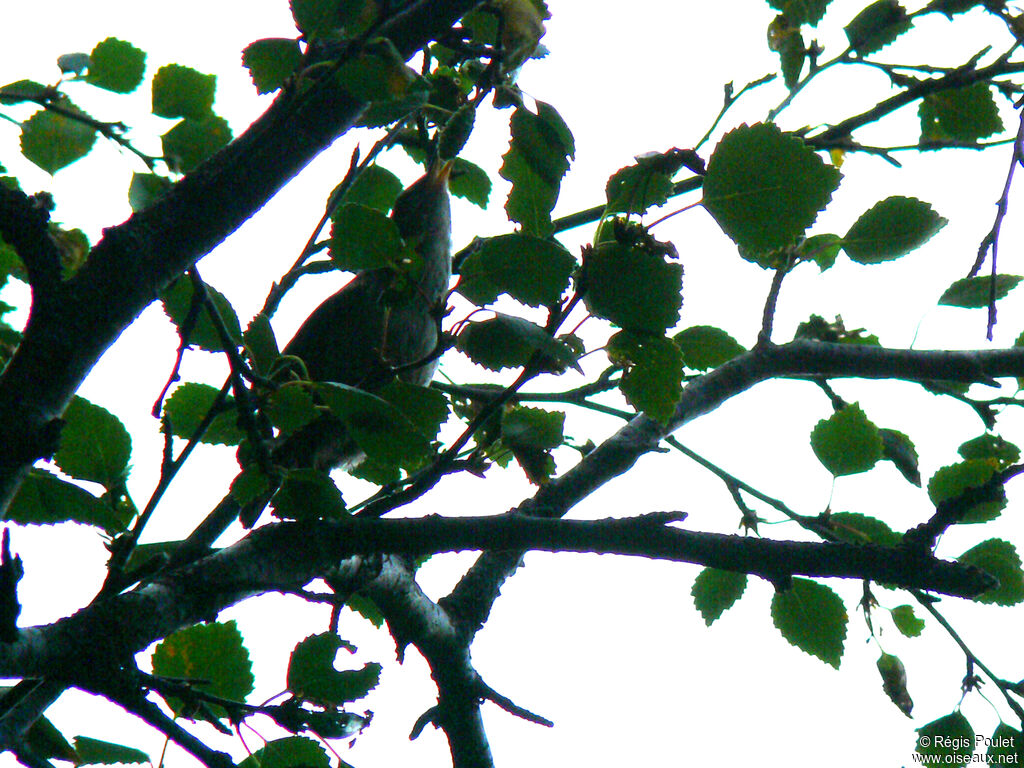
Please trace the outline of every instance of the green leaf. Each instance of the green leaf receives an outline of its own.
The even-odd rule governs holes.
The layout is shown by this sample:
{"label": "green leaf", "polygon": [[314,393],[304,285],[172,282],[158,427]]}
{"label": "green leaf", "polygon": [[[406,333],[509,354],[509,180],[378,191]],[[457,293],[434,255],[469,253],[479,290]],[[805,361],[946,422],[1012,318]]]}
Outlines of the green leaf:
{"label": "green leaf", "polygon": [[830,0],[768,0],[768,5],[785,14],[790,23],[796,25],[807,24],[814,26],[822,19],[829,4]]}
{"label": "green leaf", "polygon": [[893,429],[881,428],[879,432],[882,442],[882,459],[891,461],[908,482],[920,487],[922,482],[919,467],[919,459],[916,448],[910,438],[903,433]]}
{"label": "green leaf", "polygon": [[890,699],[906,716],[911,717],[913,703],[908,693],[905,666],[899,657],[883,652],[877,662],[877,667],[883,681],[883,690]]}
{"label": "green leaf", "polygon": [[[998,468],[998,463],[990,459],[972,459],[941,468],[934,473],[928,484],[928,494],[933,504],[937,505],[945,501],[957,498],[967,490],[985,485],[990,481]],[[962,516],[960,522],[966,524],[986,522],[998,516],[1006,504],[1005,494],[1002,489],[996,489],[994,500],[978,502]]]}
{"label": "green leaf", "polygon": [[877,428],[866,416],[858,404],[853,403],[834,413],[829,419],[818,422],[811,434],[811,446],[819,461],[835,476],[852,475],[870,470],[882,456],[882,439]]}
{"label": "green leaf", "polygon": [[[21,151],[27,159],[48,173],[53,174],[88,154],[96,141],[96,132],[91,126],[67,116],[46,110],[40,110],[22,124],[22,131],[20,143]],[[62,104],[63,109],[87,119],[87,114],[65,100]]]}
{"label": "green leaf", "polygon": [[945,226],[947,220],[936,213],[929,204],[914,198],[899,196],[892,196],[877,203],[857,220],[843,238],[843,249],[852,260],[862,264],[874,264],[898,258],[921,246]]}
{"label": "green leaf", "polygon": [[624,369],[620,389],[631,406],[664,424],[671,418],[682,392],[683,362],[681,350],[672,340],[659,336],[622,331],[614,335],[607,344],[607,352],[610,360]]}
{"label": "green leaf", "polygon": [[522,318],[498,313],[495,317],[484,321],[467,323],[456,339],[456,347],[475,363],[491,370],[500,370],[512,367],[522,367],[528,363],[535,353],[540,352],[552,363],[548,367],[558,370],[576,366],[576,352],[562,341],[554,338],[542,328]]}
{"label": "green leaf", "polygon": [[987,308],[991,300],[997,301],[1003,298],[1019,284],[1023,278],[1015,275],[1000,274],[995,276],[994,283],[992,276],[978,276],[961,279],[951,284],[939,299],[939,305],[963,308]]}
{"label": "green leaf", "polygon": [[772,600],[771,611],[774,625],[787,641],[804,651],[819,658],[838,669],[843,652],[843,645],[846,635],[848,616],[841,599],[828,587],[808,579],[794,578],[789,589],[776,592]]}
{"label": "green leaf", "polygon": [[926,7],[927,11],[936,11],[942,13],[951,19],[954,15],[968,11],[975,7],[983,5],[983,0],[932,0]]}
{"label": "green leaf", "polygon": [[[152,655],[153,675],[189,680],[197,689],[219,697],[242,702],[253,689],[254,679],[249,655],[235,620],[196,625],[173,633],[158,644]],[[178,716],[189,716],[186,703],[172,698],[167,703]],[[226,712],[218,705],[209,705],[216,717],[226,717]]]}
{"label": "green leaf", "polygon": [[[401,180],[392,172],[377,164],[372,164],[362,171],[340,199],[339,204],[351,203],[386,213],[392,208],[403,187]],[[338,205],[332,213],[332,217],[336,217],[342,206]]]}
{"label": "green leaf", "polygon": [[891,614],[894,624],[900,633],[908,637],[917,637],[922,633],[925,627],[925,621],[916,616],[913,606],[905,604],[892,609]]}
{"label": "green leaf", "polygon": [[311,40],[328,35],[338,29],[340,25],[343,0],[289,0],[289,4],[295,24],[298,29],[307,40]]}
{"label": "green leaf", "polygon": [[302,53],[297,40],[285,38],[267,38],[254,41],[242,51],[242,64],[248,69],[258,94],[266,94],[278,90],[295,70],[302,58]]}
{"label": "green leaf", "polygon": [[992,538],[982,542],[964,553],[957,560],[962,564],[975,566],[997,578],[998,585],[974,598],[979,603],[993,603],[1004,606],[1017,604],[1024,601],[1024,575],[1020,558],[1014,545],[1004,540]]}
{"label": "green leaf", "polygon": [[991,433],[986,433],[962,444],[958,449],[960,456],[965,459],[994,459],[1001,465],[1006,466],[1014,464],[1020,459],[1021,453],[1018,447],[999,436]]}
{"label": "green leaf", "polygon": [[501,431],[503,440],[510,445],[548,450],[561,446],[564,441],[564,413],[535,408],[516,406],[505,410],[502,416]]}
{"label": "green leaf", "polygon": [[94,404],[83,398],[75,396],[63,414],[64,425],[61,430],[60,446],[54,458],[56,464],[64,472],[74,478],[99,483],[109,490],[121,487],[127,474],[131,450],[131,437],[119,419],[103,408]]}
{"label": "green leaf", "polygon": [[415,386],[395,377],[379,394],[381,398],[395,407],[429,440],[435,439],[439,432],[441,425],[447,420],[449,413],[449,405],[448,400],[443,393],[428,386]]}
{"label": "green leaf", "polygon": [[529,306],[545,306],[557,303],[568,286],[570,275],[577,263],[568,251],[558,243],[523,233],[514,233],[485,239],[478,249],[469,255],[463,263],[457,290],[474,303],[482,305],[495,301],[500,294],[504,293]]}
{"label": "green leaf", "polygon": [[338,671],[334,666],[335,659],[339,650],[347,645],[334,632],[308,636],[297,645],[291,655],[287,672],[287,689],[297,698],[326,707],[333,707],[362,698],[378,685],[381,666],[375,663],[366,664],[361,670]]}
{"label": "green leaf", "polygon": [[814,221],[818,212],[827,205],[841,178],[839,171],[826,163],[798,137],[781,132],[773,123],[759,123],[751,126],[742,125],[724,136],[714,151],[709,162],[703,188],[703,204],[722,229],[741,249],[755,255],[792,245]]}
{"label": "green leaf", "polygon": [[63,522],[73,522],[97,526],[111,535],[124,530],[125,524],[105,502],[78,486],[60,479],[46,470],[35,468],[30,470],[18,489],[5,514],[5,519],[20,524],[53,524]]}
{"label": "green leaf", "polygon": [[896,533],[884,522],[875,518],[860,513],[848,512],[835,512],[828,516],[829,529],[841,540],[854,544],[872,544],[893,547],[899,545],[902,537]]}
{"label": "green leaf", "polygon": [[196,121],[202,121],[212,116],[212,108],[216,86],[216,75],[203,74],[189,67],[176,64],[170,64],[162,67],[154,74],[152,85],[152,111],[154,115],[166,118],[190,118]]}
{"label": "green leaf", "polygon": [[[41,714],[29,727],[25,740],[26,744],[38,758],[55,759],[79,764],[79,756],[69,742],[50,720]],[[9,686],[0,686],[0,695],[5,695],[13,688]]]}
{"label": "green leaf", "polygon": [[386,465],[413,468],[433,454],[430,440],[396,407],[382,398],[356,388],[332,382],[316,384],[316,391],[334,415],[344,423],[347,432],[355,441],[368,458]]}
{"label": "green leaf", "polygon": [[339,270],[356,271],[384,267],[414,258],[411,249],[405,244],[394,221],[377,209],[346,203],[337,210],[331,230],[330,243],[330,256]]}
{"label": "green leaf", "polygon": [[346,510],[341,492],[332,480],[323,471],[312,469],[293,469],[288,471],[271,501],[274,513],[278,518],[292,520],[315,520],[337,518]]}
{"label": "green leaf", "polygon": [[276,338],[268,317],[264,312],[259,312],[250,322],[243,335],[243,340],[246,352],[251,364],[256,371],[262,374],[267,375],[271,373],[280,356],[280,352]]}
{"label": "green leaf", "polygon": [[919,735],[915,751],[920,755],[932,757],[935,764],[961,766],[969,763],[974,750],[974,729],[959,710],[933,721],[917,729]]}
{"label": "green leaf", "polygon": [[175,172],[187,173],[195,168],[203,161],[228,144],[233,136],[226,120],[222,117],[211,114],[200,119],[185,118],[161,137],[163,157]]}
{"label": "green leaf", "polygon": [[705,371],[719,366],[745,352],[747,350],[724,330],[713,326],[700,325],[687,328],[675,335],[673,339],[682,352],[684,365],[692,370]]}
{"label": "green leaf", "polygon": [[462,158],[456,158],[453,162],[453,167],[449,181],[449,189],[452,195],[465,199],[481,208],[486,209],[492,187],[492,182],[487,172],[477,165]]}
{"label": "green leaf", "polygon": [[651,207],[663,204],[669,199],[673,188],[671,176],[657,164],[638,159],[637,164],[621,168],[609,178],[606,187],[607,204],[604,213],[644,214]]}
{"label": "green leaf", "polygon": [[[164,414],[170,425],[172,435],[189,440],[213,405],[219,394],[218,390],[210,385],[199,383],[185,383],[178,386],[164,404]],[[238,445],[246,435],[238,426],[233,397],[226,397],[224,405],[224,411],[215,416],[207,430],[201,438],[201,442],[209,444]]]}
{"label": "green leaf", "polygon": [[426,80],[405,64],[404,60],[391,42],[384,38],[378,38],[365,44],[364,54],[350,59],[341,66],[336,76],[339,87],[346,91],[355,99],[369,103],[356,124],[365,127],[383,126],[401,119],[427,103],[430,93],[429,85]]}
{"label": "green leaf", "polygon": [[513,184],[505,206],[509,219],[522,225],[524,232],[542,237],[552,234],[551,212],[557,199],[561,180],[568,169],[570,158],[574,157],[575,149],[572,134],[556,110],[548,103],[538,102],[536,115],[523,107],[516,108],[511,119],[511,139],[509,149],[503,157],[503,165],[498,173]]}
{"label": "green leaf", "polygon": [[90,55],[89,69],[86,81],[95,86],[118,93],[129,93],[140,85],[144,76],[146,53],[131,44],[109,36],[95,46]]}
{"label": "green leaf", "polygon": [[919,107],[922,142],[933,140],[947,140],[972,143],[1003,131],[1004,127],[988,82],[979,82],[963,88],[947,90],[925,95]]}
{"label": "green leaf", "polygon": [[138,749],[106,741],[99,740],[84,736],[76,736],[74,742],[80,765],[98,765],[151,763],[149,756],[144,752]]}
{"label": "green leaf", "polygon": [[292,381],[284,384],[275,390],[268,398],[264,408],[264,412],[271,424],[285,434],[290,434],[302,428],[319,415],[312,395],[306,382]]}
{"label": "green leaf", "polygon": [[877,0],[859,13],[845,28],[850,45],[858,55],[864,56],[877,51],[892,42],[900,35],[910,29],[912,22],[905,10],[896,0]]}
{"label": "green leaf", "polygon": [[48,92],[47,86],[32,80],[23,79],[0,87],[0,104],[9,105],[37,99],[45,99]]}
{"label": "green leaf", "polygon": [[[211,352],[223,351],[223,345],[206,307],[201,306],[190,328],[186,328],[186,321],[189,317],[194,291],[192,281],[186,278],[178,278],[167,288],[160,295],[164,311],[176,326],[180,337],[187,331],[187,343]],[[230,338],[240,343],[242,336],[241,327],[236,314],[225,296],[208,284],[205,288],[208,297],[216,309]]]}
{"label": "green leaf", "polygon": [[715,622],[724,612],[737,602],[744,592],[747,582],[747,574],[705,567],[696,578],[691,591],[695,606],[708,626]]}
{"label": "green leaf", "polygon": [[819,234],[808,238],[797,247],[797,256],[803,259],[808,259],[815,262],[821,271],[825,271],[833,266],[843,245],[842,238],[834,234]]}
{"label": "green leaf", "polygon": [[660,334],[677,323],[682,302],[682,288],[683,268],[679,263],[667,261],[663,255],[641,245],[636,246],[612,241],[601,243],[585,254],[583,272],[584,301],[590,313],[608,320],[626,330]]}
{"label": "green leaf", "polygon": [[1020,764],[1023,740],[1021,731],[1014,728],[1005,723],[999,722],[989,741],[984,765],[999,765]]}
{"label": "green leaf", "polygon": [[134,213],[147,208],[164,196],[173,184],[168,178],[150,173],[133,173],[128,195],[129,203]]}
{"label": "green leaf", "polygon": [[253,753],[240,764],[238,768],[330,768],[330,761],[322,745],[310,738],[295,736],[271,740],[262,748]]}

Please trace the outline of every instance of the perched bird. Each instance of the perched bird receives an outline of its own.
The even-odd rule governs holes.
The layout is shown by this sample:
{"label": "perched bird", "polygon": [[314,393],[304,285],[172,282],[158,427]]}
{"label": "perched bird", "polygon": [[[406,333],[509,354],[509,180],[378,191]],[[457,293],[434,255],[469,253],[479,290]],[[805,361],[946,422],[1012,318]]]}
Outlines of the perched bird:
{"label": "perched bird", "polygon": [[[420,259],[420,267],[407,276],[387,267],[362,272],[313,311],[281,353],[302,359],[311,380],[343,383],[373,392],[388,384],[397,368],[399,378],[414,385],[428,385],[437,368],[437,358],[428,360],[438,341],[439,315],[451,278],[451,222],[447,183],[452,164],[433,162],[426,174],[405,189],[395,201],[391,217],[405,241],[414,248]],[[357,461],[361,454],[339,420],[327,415],[304,427],[270,450],[271,461],[283,467],[328,469]],[[251,528],[269,500],[269,495],[243,508],[229,493],[181,546],[173,559],[179,563],[193,558],[211,545],[236,517]]]}

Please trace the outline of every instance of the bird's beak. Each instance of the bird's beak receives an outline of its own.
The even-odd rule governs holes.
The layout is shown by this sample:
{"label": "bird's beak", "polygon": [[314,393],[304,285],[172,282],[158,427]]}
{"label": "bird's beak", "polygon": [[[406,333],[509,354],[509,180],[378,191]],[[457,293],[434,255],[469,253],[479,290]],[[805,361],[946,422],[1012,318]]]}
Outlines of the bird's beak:
{"label": "bird's beak", "polygon": [[439,186],[447,186],[452,170],[455,161],[450,159],[443,161],[435,160],[427,171],[427,175],[432,184]]}

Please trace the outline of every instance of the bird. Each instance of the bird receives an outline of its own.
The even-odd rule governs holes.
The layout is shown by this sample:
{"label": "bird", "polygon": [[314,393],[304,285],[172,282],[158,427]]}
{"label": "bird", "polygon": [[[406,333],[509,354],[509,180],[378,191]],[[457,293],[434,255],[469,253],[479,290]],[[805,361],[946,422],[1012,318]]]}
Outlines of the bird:
{"label": "bird", "polygon": [[[387,266],[361,272],[316,308],[282,350],[282,358],[300,358],[311,381],[340,383],[376,393],[396,376],[407,383],[425,387],[436,373],[439,320],[451,278],[451,217],[448,184],[452,162],[433,160],[424,174],[399,194],[390,216],[402,237],[419,255],[419,268],[408,277]],[[326,413],[269,449],[271,463],[288,468],[312,468],[325,470],[358,462],[361,453],[338,419]],[[230,492],[173,554],[172,561],[187,562],[207,550],[237,517],[246,528],[253,526],[276,488],[252,502],[242,505]]]}

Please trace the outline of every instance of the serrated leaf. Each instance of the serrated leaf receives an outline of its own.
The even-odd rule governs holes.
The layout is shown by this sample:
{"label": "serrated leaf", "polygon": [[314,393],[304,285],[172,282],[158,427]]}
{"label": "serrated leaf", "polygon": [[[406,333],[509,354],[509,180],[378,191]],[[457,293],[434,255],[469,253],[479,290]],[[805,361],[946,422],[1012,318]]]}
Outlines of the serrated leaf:
{"label": "serrated leaf", "polygon": [[794,578],[789,589],[775,593],[771,607],[773,623],[787,641],[806,652],[837,668],[841,661],[848,620],[848,616],[841,599],[828,587],[808,579]]}
{"label": "serrated leaf", "polygon": [[379,268],[412,258],[411,251],[402,239],[396,223],[379,210],[360,205],[346,203],[337,210],[330,237],[330,257],[340,270],[353,271]]}
{"label": "serrated leaf", "polygon": [[878,0],[859,12],[844,29],[850,45],[858,55],[863,56],[876,52],[910,29],[912,23],[905,10],[896,0]]}
{"label": "serrated leaf", "polygon": [[272,499],[271,504],[277,518],[292,520],[315,520],[336,518],[344,512],[345,506],[341,492],[332,480],[324,472],[313,469],[294,469],[288,471]]}
{"label": "serrated leaf", "polygon": [[133,173],[128,194],[129,203],[133,212],[138,212],[148,207],[164,196],[173,184],[168,178],[150,173]]}
{"label": "serrated leaf", "polygon": [[[186,383],[177,387],[164,404],[164,412],[169,421],[172,435],[186,439],[190,439],[218,397],[219,391],[210,385],[199,383]],[[245,432],[238,427],[233,397],[226,397],[224,404],[224,412],[216,415],[200,440],[205,444],[238,445],[245,436]]]}
{"label": "serrated leaf", "polygon": [[[180,337],[187,330],[187,343],[212,352],[223,351],[223,344],[206,308],[201,306],[191,328],[185,328],[194,295],[193,283],[187,278],[178,278],[167,288],[160,295],[164,311],[176,326]],[[231,339],[241,342],[242,332],[236,313],[225,296],[208,284],[205,289],[208,297],[215,307]]]}
{"label": "serrated leaf", "polygon": [[460,157],[455,158],[449,182],[449,189],[452,195],[459,197],[485,209],[488,205],[492,184],[491,180],[486,171],[479,166]]}
{"label": "serrated leaf", "polygon": [[[387,213],[393,206],[403,187],[401,180],[392,172],[377,164],[372,164],[363,170],[338,201],[339,204],[349,203]],[[333,218],[344,205],[339,205],[332,213]],[[335,197],[336,189],[331,197]]]}
{"label": "serrated leaf", "polygon": [[272,425],[285,434],[290,434],[300,429],[311,422],[319,414],[313,397],[306,382],[292,381],[284,384],[271,393],[264,407],[264,412]]}
{"label": "serrated leaf", "polygon": [[433,454],[430,440],[396,407],[382,398],[357,388],[331,382],[316,385],[316,392],[334,415],[342,421],[350,435],[369,459],[391,466],[414,467]]}
{"label": "serrated leaf", "polygon": [[1015,463],[1020,459],[1021,453],[1018,447],[998,435],[986,433],[964,443],[957,449],[960,456],[965,459],[994,459],[1002,465],[1010,465]]}
{"label": "serrated leaf", "polygon": [[682,287],[683,269],[681,264],[667,261],[664,256],[644,247],[609,241],[600,244],[588,252],[584,260],[583,279],[585,304],[592,314],[606,319],[626,330],[656,334],[660,334],[677,323],[682,302]]}
{"label": "serrated leaf", "polygon": [[915,750],[919,755],[934,757],[934,764],[961,766],[970,762],[974,749],[974,730],[964,715],[959,710],[933,721],[917,729],[919,735]]}
{"label": "serrated leaf", "polygon": [[869,471],[882,457],[882,439],[877,428],[866,416],[858,404],[853,403],[834,413],[829,419],[818,422],[811,434],[811,447],[819,460],[835,477]]}
{"label": "serrated leaf", "polygon": [[908,482],[920,487],[922,482],[919,467],[919,459],[916,448],[910,438],[903,433],[893,429],[881,428],[879,432],[882,442],[882,459],[891,461]]}
{"label": "serrated leaf", "polygon": [[1001,721],[991,736],[983,765],[1002,765],[1017,764],[1021,763],[1022,747],[1022,732]]}
{"label": "serrated leaf", "polygon": [[61,430],[60,446],[53,459],[61,470],[71,477],[102,484],[107,490],[122,486],[126,475],[131,452],[131,437],[119,419],[105,409],[83,398],[75,396],[63,414],[64,425]]}
{"label": "serrated leaf", "polygon": [[212,108],[216,86],[216,75],[203,74],[192,68],[176,64],[162,66],[154,75],[152,85],[152,111],[154,115],[166,118],[190,118],[197,121],[201,121],[212,116]]}
{"label": "serrated leaf", "polygon": [[447,420],[449,412],[449,402],[443,393],[428,386],[415,386],[395,377],[379,394],[381,398],[395,407],[418,429],[421,434],[429,440],[435,439],[443,423]]}
{"label": "serrated leaf", "polygon": [[892,609],[891,614],[894,623],[900,633],[908,637],[917,637],[923,632],[925,625],[925,621],[916,616],[913,606],[905,604]]}
{"label": "serrated leaf", "polygon": [[682,392],[683,362],[681,350],[672,340],[659,336],[622,331],[611,338],[607,345],[608,358],[614,363],[623,367],[624,372],[620,384],[620,389],[631,406],[664,424],[671,418]]}
{"label": "serrated leaf", "polygon": [[925,95],[919,107],[922,141],[937,140],[947,140],[972,143],[1003,131],[1004,127],[988,82],[979,82],[963,88],[952,89]]}
{"label": "serrated leaf", "polygon": [[997,301],[1008,295],[1024,278],[1014,275],[1001,274],[995,276],[994,281],[992,276],[978,276],[961,279],[951,284],[939,299],[939,305],[963,308],[986,308],[993,299]]}
{"label": "serrated leaf", "polygon": [[492,370],[501,370],[512,367],[521,367],[527,364],[538,351],[552,364],[548,367],[561,370],[576,366],[576,353],[562,341],[552,337],[546,330],[522,318],[498,313],[495,317],[488,320],[466,324],[456,340],[456,347],[477,364]]}
{"label": "serrated leaf", "polygon": [[[197,689],[222,698],[242,702],[253,689],[254,679],[249,655],[235,620],[196,625],[173,633],[158,644],[152,655],[153,675],[190,680]],[[172,698],[166,702],[179,715],[189,716],[186,703]],[[216,717],[223,717],[227,714],[218,705],[209,705]]]}
{"label": "serrated leaf", "polygon": [[330,761],[322,745],[312,739],[296,736],[291,736],[270,741],[239,764],[238,768],[330,768]]}
{"label": "serrated leaf", "polygon": [[691,591],[695,607],[700,613],[708,627],[713,623],[743,595],[747,582],[747,574],[706,567],[696,578]]}
{"label": "serrated leaf", "polygon": [[896,656],[886,653],[882,653],[877,662],[877,667],[883,681],[883,690],[890,699],[906,716],[910,717],[913,706],[911,698],[907,689],[906,671],[903,662]]}
{"label": "serrated leaf", "polygon": [[346,643],[334,633],[324,633],[307,637],[296,646],[291,655],[287,672],[287,688],[297,698],[327,707],[337,706],[363,697],[378,684],[381,668],[379,664],[371,663],[358,670],[341,671],[334,668],[334,663],[338,652]]}
{"label": "serrated leaf", "polygon": [[605,214],[619,213],[634,214],[644,214],[649,208],[666,203],[672,192],[673,187],[670,175],[653,163],[645,162],[641,159],[634,165],[622,168],[610,177],[606,185],[606,200]]}
{"label": "serrated leaf", "polygon": [[[53,174],[88,154],[96,141],[96,131],[89,125],[62,114],[46,110],[40,110],[22,124],[20,144],[21,151],[27,159],[48,173]],[[70,103],[65,102],[62,106],[66,111],[81,115],[84,119],[89,116]]]}
{"label": "serrated leaf", "polygon": [[185,118],[161,137],[163,157],[175,172],[187,173],[230,142],[232,135],[229,125],[224,118],[212,114],[199,119]]}
{"label": "serrated leaf", "polygon": [[[998,463],[992,460],[984,460],[972,459],[941,468],[934,473],[928,484],[928,494],[932,503],[936,505],[959,496],[969,489],[980,487],[989,482],[998,469]],[[997,488],[994,500],[977,503],[963,514],[959,521],[964,524],[986,522],[997,517],[1006,504],[1005,492]]]}
{"label": "serrated leaf", "polygon": [[881,546],[897,546],[901,540],[901,536],[893,531],[887,524],[880,520],[860,513],[848,512],[835,512],[828,516],[829,529],[841,540],[854,544],[875,544]]}
{"label": "serrated leaf", "polygon": [[129,93],[140,85],[144,76],[146,53],[127,42],[109,36],[95,46],[90,55],[89,69],[86,81],[92,85],[117,93]]}
{"label": "serrated leaf", "polygon": [[76,736],[74,740],[79,765],[96,765],[151,763],[148,754],[139,749],[84,736]]}
{"label": "serrated leaf", "polygon": [[756,255],[792,245],[814,221],[818,212],[827,205],[841,178],[839,171],[826,163],[798,137],[783,133],[775,124],[760,123],[752,125],[742,125],[724,136],[714,151],[708,165],[703,187],[703,204],[722,229],[741,249]]}
{"label": "serrated leaf", "polygon": [[124,530],[125,524],[105,502],[78,486],[65,481],[42,469],[32,468],[21,483],[4,516],[5,520],[26,525],[51,524],[63,522],[76,522],[88,525],[94,525],[111,534]]}
{"label": "serrated leaf", "polygon": [[285,38],[267,38],[254,41],[242,51],[242,63],[248,70],[258,94],[266,94],[275,91],[281,87],[295,70],[302,58],[302,53],[297,40]]}
{"label": "serrated leaf", "polygon": [[798,257],[814,261],[822,272],[833,266],[842,247],[842,238],[834,234],[819,234],[808,238],[798,246],[796,253]]}
{"label": "serrated leaf", "polygon": [[673,339],[682,352],[684,365],[692,370],[705,371],[719,366],[745,352],[747,350],[724,330],[713,326],[700,325],[687,328],[675,335]]}
{"label": "serrated leaf", "polygon": [[957,560],[962,564],[975,566],[995,577],[999,582],[997,586],[975,597],[976,601],[983,603],[994,603],[1000,605],[1013,605],[1024,601],[1024,573],[1021,566],[1021,559],[1014,545],[1004,540],[992,538],[982,542],[964,553]]}
{"label": "serrated leaf", "polygon": [[874,264],[898,258],[921,246],[945,226],[947,220],[936,213],[929,204],[914,198],[899,196],[892,196],[877,203],[857,220],[843,238],[843,249],[852,260],[862,264]]}
{"label": "serrated leaf", "polygon": [[243,335],[243,342],[250,362],[255,370],[264,375],[268,375],[272,370],[280,355],[279,347],[272,327],[268,317],[265,313],[259,312],[250,322]]}
{"label": "serrated leaf", "polygon": [[549,454],[551,450],[560,446],[564,441],[565,413],[519,406],[505,409],[502,415],[501,426],[502,443],[509,448],[531,482],[537,485],[544,485],[555,472],[554,458]]}
{"label": "serrated leaf", "polygon": [[557,199],[561,181],[575,152],[574,140],[571,133],[559,114],[550,104],[538,101],[536,114],[523,107],[517,108],[511,119],[511,139],[508,152],[504,155],[500,175],[513,184],[504,208],[510,220],[521,224],[525,232],[544,238],[552,233],[551,212]]}
{"label": "serrated leaf", "polygon": [[463,263],[457,290],[474,303],[482,305],[495,301],[500,294],[504,293],[529,306],[546,306],[558,302],[569,283],[569,277],[577,262],[568,251],[558,243],[523,233],[514,233],[486,239]]}
{"label": "serrated leaf", "polygon": [[830,0],[769,0],[768,5],[785,14],[792,24],[798,25],[803,24],[816,25],[823,17]]}

